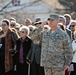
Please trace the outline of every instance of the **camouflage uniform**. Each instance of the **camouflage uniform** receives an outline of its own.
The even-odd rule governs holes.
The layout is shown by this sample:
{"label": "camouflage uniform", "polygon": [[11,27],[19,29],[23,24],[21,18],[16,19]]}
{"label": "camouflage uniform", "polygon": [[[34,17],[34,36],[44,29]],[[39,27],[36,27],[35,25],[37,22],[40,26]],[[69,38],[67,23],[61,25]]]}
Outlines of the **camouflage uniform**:
{"label": "camouflage uniform", "polygon": [[41,32],[41,27],[39,27],[33,34],[31,37],[33,41],[35,38],[39,38],[41,41],[42,42],[41,46],[42,44],[41,48],[42,46],[41,51],[41,62],[40,62],[42,67],[43,65],[45,69],[45,75],[63,75],[63,66],[67,65],[68,67],[71,62],[72,58],[72,47],[69,37],[66,32],[65,32],[59,28],[57,28],[52,34],[52,31],[50,30],[42,31],[39,35],[40,30]]}

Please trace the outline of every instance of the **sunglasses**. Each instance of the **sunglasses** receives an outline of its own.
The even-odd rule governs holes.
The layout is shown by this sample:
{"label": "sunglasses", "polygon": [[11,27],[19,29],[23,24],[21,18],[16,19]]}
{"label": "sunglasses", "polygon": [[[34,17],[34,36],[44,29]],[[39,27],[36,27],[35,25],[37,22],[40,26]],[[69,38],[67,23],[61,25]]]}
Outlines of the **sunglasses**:
{"label": "sunglasses", "polygon": [[75,25],[70,25],[70,27],[75,27]]}

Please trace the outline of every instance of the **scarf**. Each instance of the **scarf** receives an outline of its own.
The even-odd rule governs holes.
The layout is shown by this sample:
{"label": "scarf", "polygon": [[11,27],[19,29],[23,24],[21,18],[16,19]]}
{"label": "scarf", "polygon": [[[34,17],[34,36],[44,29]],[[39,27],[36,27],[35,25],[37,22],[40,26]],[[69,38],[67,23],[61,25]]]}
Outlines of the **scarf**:
{"label": "scarf", "polygon": [[[7,72],[13,69],[13,59],[9,50],[10,49],[12,49],[12,44],[11,31],[9,28],[8,30],[5,37],[5,65],[4,63],[5,67],[5,72]],[[3,31],[0,33],[0,36],[2,32],[2,36],[3,35]]]}
{"label": "scarf", "polygon": [[23,45],[21,40],[20,49],[19,55],[20,57],[20,63],[24,63],[23,56]]}

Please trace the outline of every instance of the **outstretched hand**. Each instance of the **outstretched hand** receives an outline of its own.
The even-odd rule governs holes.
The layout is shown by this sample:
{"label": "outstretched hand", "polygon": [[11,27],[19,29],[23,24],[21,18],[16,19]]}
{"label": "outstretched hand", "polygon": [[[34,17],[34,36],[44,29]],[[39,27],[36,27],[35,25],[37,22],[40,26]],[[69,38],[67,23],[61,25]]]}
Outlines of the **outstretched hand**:
{"label": "outstretched hand", "polygon": [[43,21],[41,25],[41,28],[45,27],[43,26],[46,25],[46,21]]}

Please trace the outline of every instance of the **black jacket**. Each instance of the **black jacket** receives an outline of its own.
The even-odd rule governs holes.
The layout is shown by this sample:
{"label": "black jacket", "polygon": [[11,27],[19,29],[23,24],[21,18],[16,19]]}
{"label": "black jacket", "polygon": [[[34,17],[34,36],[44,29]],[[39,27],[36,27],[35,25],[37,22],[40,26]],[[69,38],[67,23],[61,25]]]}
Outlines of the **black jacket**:
{"label": "black jacket", "polygon": [[[22,42],[23,46],[23,55],[24,61],[26,64],[26,57],[28,53],[31,48],[31,46],[32,40],[30,38],[26,37],[26,39]],[[19,64],[19,56],[20,48],[21,40],[19,38],[16,42],[16,52],[14,56],[14,60],[15,66],[18,62]]]}

